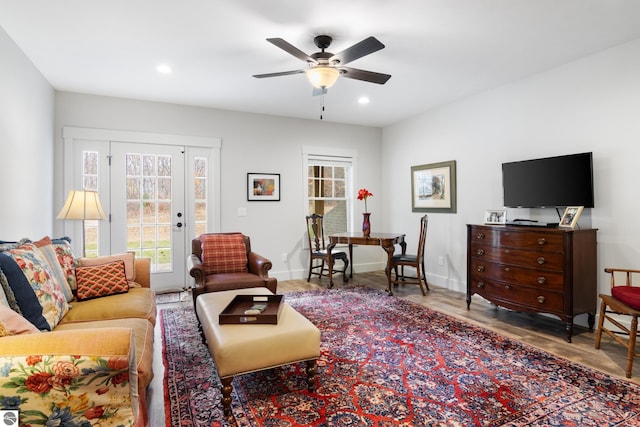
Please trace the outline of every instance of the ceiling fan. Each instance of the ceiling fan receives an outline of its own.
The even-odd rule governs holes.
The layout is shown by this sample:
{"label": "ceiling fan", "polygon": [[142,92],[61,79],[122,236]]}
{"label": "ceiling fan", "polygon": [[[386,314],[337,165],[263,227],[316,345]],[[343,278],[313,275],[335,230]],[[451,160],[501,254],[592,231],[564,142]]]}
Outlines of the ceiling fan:
{"label": "ceiling fan", "polygon": [[309,80],[314,87],[314,95],[325,94],[330,87],[335,83],[339,76],[380,84],[384,84],[390,79],[391,75],[347,67],[345,65],[355,60],[384,48],[384,44],[371,36],[336,54],[324,51],[331,45],[332,37],[325,35],[319,35],[314,38],[314,43],[321,51],[308,55],[283,39],[279,38],[271,38],[265,39],[269,42],[308,64],[309,68],[297,70],[255,75],[253,77],[264,78],[306,73]]}

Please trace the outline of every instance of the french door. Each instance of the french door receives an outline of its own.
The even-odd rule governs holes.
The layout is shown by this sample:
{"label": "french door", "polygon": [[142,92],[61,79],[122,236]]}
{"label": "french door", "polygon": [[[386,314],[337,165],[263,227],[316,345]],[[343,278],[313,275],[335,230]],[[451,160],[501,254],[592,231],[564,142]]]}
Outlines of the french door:
{"label": "french door", "polygon": [[[97,190],[108,217],[107,221],[86,221],[84,227],[86,236],[87,257],[134,251],[136,257],[151,258],[151,286],[157,293],[187,288],[192,282],[186,270],[186,258],[191,249],[191,240],[202,233],[220,231],[219,180],[221,141],[216,138],[209,138],[83,128],[65,127],[63,131],[64,145],[64,194],[73,189]],[[82,238],[82,222],[64,221],[64,233],[80,243]],[[74,244],[76,251],[80,244]]]}
{"label": "french door", "polygon": [[185,190],[185,148],[181,146],[146,144],[111,142],[111,193],[111,247],[114,252],[134,251],[137,257],[150,258],[154,287],[159,291],[184,288],[186,249]]}

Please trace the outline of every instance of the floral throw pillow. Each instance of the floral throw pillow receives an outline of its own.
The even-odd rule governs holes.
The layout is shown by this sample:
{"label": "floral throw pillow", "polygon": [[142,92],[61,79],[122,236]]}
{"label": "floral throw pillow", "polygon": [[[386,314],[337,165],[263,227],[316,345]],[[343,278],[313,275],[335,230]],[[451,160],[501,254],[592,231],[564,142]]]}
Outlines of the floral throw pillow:
{"label": "floral throw pillow", "polygon": [[20,268],[29,282],[42,308],[42,314],[52,330],[56,326],[69,309],[69,306],[60,286],[53,278],[53,274],[50,269],[46,261],[42,256],[39,249],[33,243],[26,243],[14,249],[4,252],[8,255],[13,258]]}
{"label": "floral throw pillow", "polygon": [[66,237],[58,239],[52,239],[52,244],[55,249],[56,255],[66,278],[68,284],[72,290],[76,290],[76,283],[75,272],[76,262],[72,250],[70,238]]}
{"label": "floral throw pillow", "polygon": [[76,267],[77,292],[76,296],[79,301],[128,292],[129,287],[125,272],[125,263],[121,260],[95,266],[81,267]]}

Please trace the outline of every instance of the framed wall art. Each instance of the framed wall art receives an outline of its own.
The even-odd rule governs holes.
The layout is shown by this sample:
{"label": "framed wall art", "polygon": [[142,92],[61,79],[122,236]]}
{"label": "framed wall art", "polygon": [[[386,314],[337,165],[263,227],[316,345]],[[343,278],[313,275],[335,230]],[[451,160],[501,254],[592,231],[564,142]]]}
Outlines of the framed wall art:
{"label": "framed wall art", "polygon": [[247,201],[280,201],[280,174],[260,173],[247,173]]}
{"label": "framed wall art", "polygon": [[583,206],[567,206],[559,223],[559,227],[575,228],[578,222],[580,216],[584,208]]}
{"label": "framed wall art", "polygon": [[502,209],[503,210],[487,210],[485,213],[485,224],[506,224],[506,210]]}
{"label": "framed wall art", "polygon": [[411,166],[411,172],[412,212],[429,212],[452,213],[456,213],[456,160],[416,166]]}

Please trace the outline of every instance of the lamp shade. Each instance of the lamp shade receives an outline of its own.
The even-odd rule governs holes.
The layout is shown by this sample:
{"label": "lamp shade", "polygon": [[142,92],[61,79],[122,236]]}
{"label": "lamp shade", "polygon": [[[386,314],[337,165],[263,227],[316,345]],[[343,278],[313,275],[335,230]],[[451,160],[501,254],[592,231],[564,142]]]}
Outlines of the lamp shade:
{"label": "lamp shade", "polygon": [[62,209],[57,216],[57,219],[99,220],[105,220],[105,215],[96,191],[77,190],[71,190]]}
{"label": "lamp shade", "polygon": [[307,78],[314,87],[320,89],[326,89],[331,87],[334,85],[340,74],[340,73],[336,68],[325,66],[317,66],[306,71]]}

